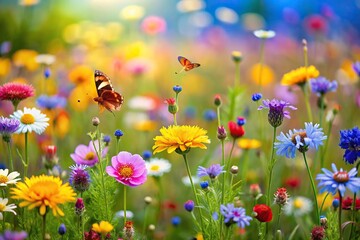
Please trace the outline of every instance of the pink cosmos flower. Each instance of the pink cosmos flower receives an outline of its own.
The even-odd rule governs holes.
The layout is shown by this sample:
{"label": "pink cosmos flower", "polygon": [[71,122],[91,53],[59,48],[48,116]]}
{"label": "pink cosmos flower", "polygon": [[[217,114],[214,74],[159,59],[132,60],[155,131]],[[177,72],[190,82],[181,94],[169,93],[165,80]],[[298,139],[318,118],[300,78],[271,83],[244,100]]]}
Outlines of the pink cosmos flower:
{"label": "pink cosmos flower", "polygon": [[21,101],[29,97],[35,96],[34,95],[35,90],[31,85],[14,82],[8,82],[10,83],[6,83],[1,86],[0,87],[0,100],[7,100],[12,102],[15,108],[16,108],[20,101]]}
{"label": "pink cosmos flower", "polygon": [[166,29],[166,22],[162,17],[156,16],[148,16],[142,21],[141,25],[141,29],[147,34],[151,35],[155,35],[159,33],[164,32]]}
{"label": "pink cosmos flower", "polygon": [[132,155],[131,153],[125,151],[121,151],[118,155],[112,157],[111,163],[112,161],[112,166],[107,166],[106,171],[109,175],[113,177],[119,182],[123,184],[128,186],[133,187],[140,185],[146,182],[147,178],[147,172],[145,162],[141,156],[137,154]]}
{"label": "pink cosmos flower", "polygon": [[[99,147],[99,141],[97,140],[95,141],[90,141],[88,146],[81,144],[77,146],[74,153],[70,155],[71,157],[75,162],[75,163],[80,164],[86,165],[91,167],[95,165],[95,164],[99,162],[94,145],[95,145],[97,150]],[[105,157],[108,151],[108,147],[106,147],[102,149],[102,157]]]}

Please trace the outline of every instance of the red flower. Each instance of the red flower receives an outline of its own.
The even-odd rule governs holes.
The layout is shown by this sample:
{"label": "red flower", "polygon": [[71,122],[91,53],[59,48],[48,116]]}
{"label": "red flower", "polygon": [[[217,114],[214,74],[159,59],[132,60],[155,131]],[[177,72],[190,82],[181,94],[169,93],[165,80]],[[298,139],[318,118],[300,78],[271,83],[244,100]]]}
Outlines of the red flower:
{"label": "red flower", "polygon": [[291,178],[287,178],[285,182],[285,185],[290,188],[297,189],[295,188],[299,188],[301,183],[300,178],[296,177],[289,177]]}
{"label": "red flower", "polygon": [[258,204],[254,206],[253,210],[256,214],[255,213],[255,218],[259,220],[261,222],[270,222],[272,219],[272,211],[270,207],[264,204]]}
{"label": "red flower", "polygon": [[[342,209],[347,210],[351,210],[352,208],[353,203],[353,199],[350,197],[345,197],[347,198],[343,199],[342,204]],[[356,210],[360,210],[360,199],[357,198],[355,204],[355,208]]]}
{"label": "red flower", "polygon": [[231,136],[236,139],[242,137],[245,133],[245,131],[243,127],[238,125],[238,124],[233,121],[230,121],[228,124],[228,126]]}
{"label": "red flower", "polygon": [[320,240],[324,239],[325,235],[325,229],[323,227],[319,226],[316,226],[312,229],[311,234],[311,240]]}
{"label": "red flower", "polygon": [[275,203],[282,206],[286,204],[289,198],[289,196],[287,192],[286,188],[278,188],[274,195],[275,199]]}
{"label": "red flower", "polygon": [[310,15],[305,21],[306,26],[309,32],[326,32],[327,30],[327,23],[325,19],[322,16],[318,15]]}
{"label": "red flower", "polygon": [[0,100],[7,100],[12,102],[15,108],[16,108],[19,102],[29,97],[30,97],[34,96],[34,92],[35,90],[31,85],[14,82],[9,82],[11,83],[6,83],[1,86],[0,87]]}

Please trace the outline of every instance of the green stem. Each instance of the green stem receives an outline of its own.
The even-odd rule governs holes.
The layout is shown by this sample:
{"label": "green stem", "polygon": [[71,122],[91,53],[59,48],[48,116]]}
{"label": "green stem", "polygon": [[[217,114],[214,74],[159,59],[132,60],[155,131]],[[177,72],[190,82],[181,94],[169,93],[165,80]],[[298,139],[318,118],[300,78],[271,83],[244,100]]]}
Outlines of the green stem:
{"label": "green stem", "polygon": [[262,74],[264,62],[265,43],[266,39],[264,37],[262,40],[261,38],[260,49],[260,60],[259,62],[260,66],[259,73],[259,82],[258,80],[259,88],[259,92],[261,92],[262,88]]}
{"label": "green stem", "polygon": [[226,173],[228,173],[230,168],[230,163],[231,159],[235,144],[236,140],[237,139],[233,138],[232,146],[230,152],[228,160],[225,164]]}
{"label": "green stem", "polygon": [[177,113],[173,114],[174,125],[177,125],[177,119],[176,114]]}
{"label": "green stem", "polygon": [[316,221],[317,225],[320,225],[320,221],[319,210],[317,200],[317,194],[316,189],[312,175],[309,167],[307,161],[305,152],[303,152],[303,156],[306,167],[308,173],[312,188],[314,199],[316,215]]}
{"label": "green stem", "polygon": [[203,234],[203,238],[205,239],[205,233],[204,229],[203,220],[202,211],[199,204],[200,204],[199,200],[198,199],[198,195],[197,197],[195,186],[194,186],[191,173],[187,159],[186,154],[182,154],[183,157],[185,162],[186,168],[190,181],[192,187],[193,193],[195,197],[196,205],[199,206],[200,222],[202,234]]}
{"label": "green stem", "polygon": [[[274,147],[276,136],[276,127],[273,127],[273,131],[272,148],[271,157],[269,162],[268,171],[269,171],[268,174],[269,178],[267,190],[267,195],[266,202],[269,207],[270,207],[270,198],[271,190],[272,174],[275,163],[274,158]],[[266,235],[268,232],[269,224],[270,223],[266,222],[265,231]]]}
{"label": "green stem", "polygon": [[220,110],[220,106],[218,106],[217,109],[217,115],[218,127],[222,126],[221,125]]}
{"label": "green stem", "polygon": [[23,173],[24,178],[27,177],[28,169],[28,132],[26,132],[25,135],[25,156],[24,171],[24,175]]}
{"label": "green stem", "polygon": [[[356,191],[353,196],[352,211],[352,222],[355,223],[356,209],[356,195],[357,197]],[[354,224],[351,224],[350,236],[349,239],[352,239]],[[360,165],[360,162],[358,162],[356,166],[357,171]],[[359,174],[360,173],[356,174],[359,175]]]}
{"label": "green stem", "polygon": [[324,166],[325,154],[326,156],[328,146],[331,133],[332,127],[332,125],[333,121],[331,121],[330,120],[328,129],[327,134],[327,139],[326,139],[324,147],[322,152],[321,153],[321,168],[320,168],[321,170]]}
{"label": "green stem", "polygon": [[144,217],[143,230],[143,235],[146,240],[146,229],[148,213],[148,204],[146,204],[145,209]]}
{"label": "green stem", "polygon": [[303,92],[305,100],[306,110],[307,108],[307,113],[309,118],[309,122],[312,122],[313,120],[311,108],[310,103],[310,101],[307,88],[306,87],[306,83],[305,83],[300,86]]}
{"label": "green stem", "polygon": [[124,227],[126,226],[126,222],[127,218],[126,213],[126,200],[127,202],[126,193],[126,189],[127,189],[126,185],[124,185],[123,194],[123,205],[124,211],[123,209],[124,213]]}
{"label": "green stem", "polygon": [[324,110],[324,96],[322,93],[319,100],[320,101],[320,105],[319,118],[319,122],[321,127],[323,126],[322,122]]}
{"label": "green stem", "polygon": [[235,72],[234,85],[234,89],[239,85],[240,81],[240,62],[235,62]]}
{"label": "green stem", "polygon": [[244,151],[243,162],[242,160],[243,164],[242,162],[241,173],[240,178],[245,180],[246,179],[245,177],[248,165],[248,161],[249,151],[250,150],[246,149]]}
{"label": "green stem", "polygon": [[338,207],[339,211],[338,218],[339,236],[340,236],[339,239],[342,240],[342,230],[341,226],[342,210],[342,196],[340,190],[339,192],[339,209]]}
{"label": "green stem", "polygon": [[8,141],[7,144],[7,150],[8,150],[10,165],[9,163],[10,167],[10,172],[14,171],[13,161],[11,147],[10,141]]}
{"label": "green stem", "polygon": [[279,205],[279,210],[277,219],[277,223],[276,226],[275,231],[277,231],[279,226],[282,209],[282,207],[283,206]]}
{"label": "green stem", "polygon": [[[226,173],[223,173],[222,184],[222,188],[221,201],[221,205],[224,204],[225,194],[225,180],[227,175],[225,174],[228,172],[224,172]],[[225,151],[224,140],[221,140],[222,156],[222,160],[221,165],[224,166],[225,166]],[[221,214],[220,223],[221,221],[220,228],[220,238],[222,238],[223,230],[223,223],[222,225],[223,220],[223,216]]]}
{"label": "green stem", "polygon": [[46,212],[42,217],[42,221],[43,219],[42,224],[42,230],[43,240],[47,239],[46,238]]}

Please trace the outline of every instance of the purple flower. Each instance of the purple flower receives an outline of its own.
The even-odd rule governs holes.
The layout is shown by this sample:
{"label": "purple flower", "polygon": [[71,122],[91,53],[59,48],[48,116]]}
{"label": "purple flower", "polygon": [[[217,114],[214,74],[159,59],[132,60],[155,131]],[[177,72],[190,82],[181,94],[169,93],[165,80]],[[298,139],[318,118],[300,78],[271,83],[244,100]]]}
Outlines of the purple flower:
{"label": "purple flower", "polygon": [[297,149],[301,152],[306,152],[310,148],[318,149],[319,145],[322,145],[324,140],[328,137],[324,135],[323,130],[319,126],[319,124],[305,123],[305,129],[301,129],[297,130],[298,129],[291,130],[285,135],[282,131],[277,138],[278,142],[275,143],[275,147],[277,150],[277,155],[281,155],[290,158],[294,158]]}
{"label": "purple flower", "polygon": [[70,185],[74,187],[74,189],[80,192],[84,192],[84,191],[88,190],[88,189],[90,185],[90,176],[86,169],[89,166],[83,165],[79,165],[77,164],[72,166],[69,168],[73,170],[72,171],[70,174],[69,181]]}
{"label": "purple flower", "polygon": [[[90,141],[88,146],[81,144],[77,146],[74,153],[70,155],[73,160],[76,162],[74,163],[86,165],[91,167],[95,165],[95,164],[99,162],[96,151],[94,147],[94,144],[98,150],[99,146],[99,141],[97,140],[95,141]],[[105,157],[107,153],[108,149],[108,147],[106,147],[102,149],[102,156],[100,157]]]}
{"label": "purple flower", "polygon": [[337,90],[338,84],[335,80],[331,82],[324,77],[317,77],[319,78],[311,79],[310,78],[310,83],[312,91],[313,92],[317,94],[317,96],[321,96],[327,93],[332,91],[333,92]]}
{"label": "purple flower", "polygon": [[20,123],[20,121],[16,119],[9,118],[5,118],[1,116],[0,119],[0,133],[3,137],[4,140],[8,142],[9,140],[10,142],[10,134],[16,132],[19,127]]}
{"label": "purple flower", "polygon": [[360,159],[360,129],[357,127],[352,128],[354,129],[342,130],[340,132],[340,141],[339,146],[343,149],[345,149],[345,153],[344,153],[343,157],[346,163],[353,164],[359,157]]}
{"label": "purple flower", "polygon": [[272,99],[271,101],[267,99],[263,101],[263,105],[258,106],[258,110],[267,109],[269,109],[268,118],[269,123],[274,127],[277,127],[281,125],[284,117],[290,119],[290,113],[287,111],[283,109],[288,108],[294,110],[298,109],[287,102],[282,100]]}
{"label": "purple flower", "polygon": [[0,236],[0,240],[23,240],[27,238],[27,233],[24,231],[18,232],[14,232],[7,230],[1,235]]}
{"label": "purple flower", "polygon": [[199,166],[197,172],[197,176],[200,177],[208,176],[212,179],[216,178],[217,176],[223,172],[224,172],[223,170],[224,166],[220,166],[220,164],[214,164],[209,167],[210,168],[204,168],[206,167]]}
{"label": "purple flower", "polygon": [[220,208],[220,212],[224,217],[224,221],[227,226],[229,226],[234,223],[235,223],[241,228],[246,228],[244,227],[250,225],[250,221],[253,219],[251,217],[246,215],[245,209],[241,207],[238,208],[234,207],[234,204],[229,204],[225,205],[221,205]]}
{"label": "purple flower", "polygon": [[341,167],[339,171],[333,162],[332,167],[333,172],[330,171],[322,167],[323,174],[318,174],[316,178],[319,182],[318,186],[324,188],[320,189],[320,194],[326,191],[332,193],[334,196],[338,190],[343,198],[347,188],[354,193],[358,192],[360,189],[360,178],[355,176],[357,176],[357,171],[355,167],[348,172],[344,171]]}
{"label": "purple flower", "polygon": [[187,210],[189,212],[193,211],[195,205],[194,202],[195,201],[189,200],[185,202],[184,206],[185,210]]}
{"label": "purple flower", "polygon": [[123,184],[128,186],[133,187],[140,185],[146,182],[147,178],[147,173],[146,166],[145,162],[141,156],[137,154],[132,155],[130,152],[122,151],[111,159],[112,166],[107,166],[106,171],[110,176],[115,178],[115,180]]}
{"label": "purple flower", "polygon": [[65,107],[66,103],[66,98],[59,96],[56,95],[52,96],[42,95],[37,98],[36,102],[39,107],[42,108],[50,110],[56,108],[61,108]]}
{"label": "purple flower", "polygon": [[353,66],[353,69],[359,77],[360,75],[360,62],[358,61],[354,63],[353,62],[352,68]]}

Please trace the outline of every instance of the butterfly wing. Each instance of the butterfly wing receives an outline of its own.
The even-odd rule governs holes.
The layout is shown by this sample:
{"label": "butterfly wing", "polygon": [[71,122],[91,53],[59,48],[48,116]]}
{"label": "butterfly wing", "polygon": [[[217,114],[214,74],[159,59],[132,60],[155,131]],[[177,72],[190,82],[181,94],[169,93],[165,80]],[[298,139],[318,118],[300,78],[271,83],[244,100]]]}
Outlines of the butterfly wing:
{"label": "butterfly wing", "polygon": [[194,68],[196,68],[200,66],[200,64],[198,63],[192,63],[191,61],[184,57],[180,56],[178,56],[178,60],[182,66],[183,66],[185,71],[188,71]]}
{"label": "butterfly wing", "polygon": [[95,70],[95,75],[94,73],[95,79],[95,83],[97,91],[99,97],[101,96],[103,91],[108,90],[113,91],[113,87],[112,87],[110,79],[107,75],[102,72],[98,70]]}

